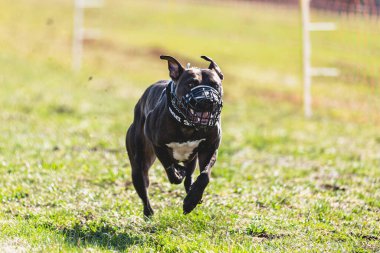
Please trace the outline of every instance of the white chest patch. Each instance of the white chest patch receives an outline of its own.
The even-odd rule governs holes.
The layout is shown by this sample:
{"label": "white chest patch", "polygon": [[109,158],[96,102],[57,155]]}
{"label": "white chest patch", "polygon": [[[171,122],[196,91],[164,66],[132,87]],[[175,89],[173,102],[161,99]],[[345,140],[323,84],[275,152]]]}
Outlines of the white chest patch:
{"label": "white chest patch", "polygon": [[173,157],[180,162],[188,160],[194,149],[197,148],[200,143],[201,142],[205,140],[206,139],[202,139],[200,140],[190,141],[181,143],[173,142],[166,144],[167,146],[173,150]]}

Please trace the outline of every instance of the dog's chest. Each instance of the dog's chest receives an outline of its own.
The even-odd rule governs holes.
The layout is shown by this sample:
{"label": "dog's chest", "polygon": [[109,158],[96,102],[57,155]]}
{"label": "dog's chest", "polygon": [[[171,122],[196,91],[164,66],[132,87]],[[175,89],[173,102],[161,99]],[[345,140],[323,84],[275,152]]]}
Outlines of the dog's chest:
{"label": "dog's chest", "polygon": [[166,144],[168,147],[172,149],[174,159],[178,160],[179,162],[186,161],[188,160],[190,156],[199,145],[201,142],[205,140],[206,139],[199,139],[201,140],[197,140],[179,143],[180,142],[172,142],[168,144]]}

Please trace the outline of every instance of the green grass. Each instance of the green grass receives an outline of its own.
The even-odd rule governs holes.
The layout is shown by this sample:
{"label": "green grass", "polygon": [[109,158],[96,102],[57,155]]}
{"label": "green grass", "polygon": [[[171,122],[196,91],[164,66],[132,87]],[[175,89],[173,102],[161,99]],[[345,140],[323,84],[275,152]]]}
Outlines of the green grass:
{"label": "green grass", "polygon": [[[102,35],[98,41],[86,42],[83,71],[75,74],[70,67],[72,12],[71,1],[20,0],[9,3],[2,1],[0,7],[0,251],[80,252],[84,251],[177,252],[375,252],[380,250],[380,193],[379,74],[379,30],[376,23],[358,17],[354,21],[321,13],[315,14],[314,19],[336,20],[342,28],[337,33],[313,35],[314,65],[339,66],[343,74],[340,78],[315,78],[313,90],[315,117],[306,120],[302,113],[300,70],[300,31],[298,10],[234,4],[203,5],[178,1],[149,2],[107,0],[104,9],[87,11],[87,25],[101,27]],[[198,57],[204,54],[213,57],[225,73],[225,106],[223,110],[223,138],[218,160],[212,172],[212,179],[205,193],[204,202],[188,215],[183,215],[181,207],[185,192],[183,186],[170,185],[160,164],[156,163],[150,171],[152,185],[149,190],[156,215],[150,220],[143,220],[141,203],[131,184],[130,167],[124,147],[124,135],[132,119],[133,106],[145,88],[156,80],[168,78],[166,63],[159,60],[159,55],[166,53],[176,56],[185,63],[189,60],[193,65],[206,66]],[[352,31],[358,28],[365,39],[352,40]],[[334,41],[337,51],[325,45],[325,41]],[[375,86],[365,80],[374,80]]]}

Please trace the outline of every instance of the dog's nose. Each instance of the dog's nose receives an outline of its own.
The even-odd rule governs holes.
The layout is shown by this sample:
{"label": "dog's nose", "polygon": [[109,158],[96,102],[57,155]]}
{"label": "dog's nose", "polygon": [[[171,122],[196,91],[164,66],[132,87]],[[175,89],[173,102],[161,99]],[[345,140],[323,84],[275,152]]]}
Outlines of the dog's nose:
{"label": "dog's nose", "polygon": [[209,99],[202,99],[198,101],[197,105],[197,109],[199,109],[201,111],[213,111],[213,110],[215,106],[215,102]]}

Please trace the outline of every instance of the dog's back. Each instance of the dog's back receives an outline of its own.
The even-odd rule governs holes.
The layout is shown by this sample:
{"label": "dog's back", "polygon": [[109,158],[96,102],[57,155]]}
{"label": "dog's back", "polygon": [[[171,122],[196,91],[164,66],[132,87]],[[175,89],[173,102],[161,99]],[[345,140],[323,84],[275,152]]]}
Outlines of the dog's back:
{"label": "dog's back", "polygon": [[[127,132],[126,145],[128,153],[130,153],[131,148],[128,147],[128,139],[142,138],[143,134],[144,125],[148,114],[156,107],[160,100],[165,97],[165,89],[168,83],[169,82],[165,80],[161,80],[153,84],[146,89],[142,96],[138,101],[134,109],[134,117],[133,122]],[[131,143],[140,142],[136,140]]]}
{"label": "dog's back", "polygon": [[149,112],[153,110],[157,105],[159,101],[165,97],[165,89],[169,81],[163,80],[162,80],[148,87],[138,102],[135,107],[135,113],[134,117],[139,116],[141,116],[136,118],[141,118],[141,117],[145,119]]}

